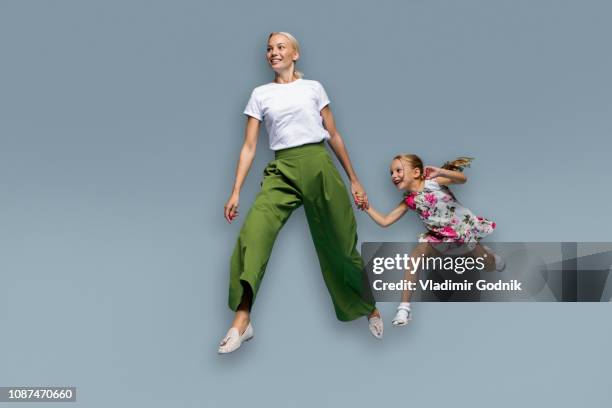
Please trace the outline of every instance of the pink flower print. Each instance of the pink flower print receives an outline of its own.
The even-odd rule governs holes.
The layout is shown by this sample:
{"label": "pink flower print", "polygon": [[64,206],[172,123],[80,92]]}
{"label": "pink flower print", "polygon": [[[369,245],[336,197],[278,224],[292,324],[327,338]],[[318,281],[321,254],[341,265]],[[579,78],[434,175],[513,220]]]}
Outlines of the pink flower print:
{"label": "pink flower print", "polygon": [[479,220],[477,221],[483,222],[484,220],[484,218],[480,216],[475,217]]}
{"label": "pink flower print", "polygon": [[435,236],[430,234],[427,234],[426,237],[427,242],[433,242],[435,243],[442,242],[442,240]]}
{"label": "pink flower print", "polygon": [[426,210],[422,212],[421,215],[424,218],[430,218],[428,217],[432,214],[428,211]]}
{"label": "pink flower print", "polygon": [[496,223],[494,222],[493,221],[491,225],[492,229],[495,229],[496,227]]}
{"label": "pink flower print", "polygon": [[451,196],[446,194],[442,197],[442,201],[447,202],[449,202],[451,200]]}
{"label": "pink flower print", "polygon": [[415,195],[416,195],[413,191],[413,193],[408,194],[405,199],[405,202],[408,207],[413,210],[417,209],[416,208],[415,199]]}
{"label": "pink flower print", "polygon": [[429,206],[433,206],[436,204],[437,200],[437,199],[434,194],[430,193],[429,193],[425,195],[425,200],[431,205]]}
{"label": "pink flower print", "polygon": [[459,221],[455,218],[452,218],[451,223],[451,224],[456,225],[458,222]]}
{"label": "pink flower print", "polygon": [[443,235],[447,237],[453,238],[457,236],[457,234],[455,230],[451,227],[450,226],[446,226],[439,232]]}

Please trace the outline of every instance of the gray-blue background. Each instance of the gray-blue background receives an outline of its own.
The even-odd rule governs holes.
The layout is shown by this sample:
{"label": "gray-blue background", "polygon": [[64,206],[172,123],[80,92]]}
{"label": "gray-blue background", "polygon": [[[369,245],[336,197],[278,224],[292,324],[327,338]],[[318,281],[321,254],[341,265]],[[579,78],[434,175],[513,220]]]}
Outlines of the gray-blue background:
{"label": "gray-blue background", "polygon": [[[218,357],[215,348],[232,318],[226,304],[229,258],[241,223],[259,187],[263,167],[272,156],[262,132],[257,157],[241,195],[242,216],[231,226],[224,221],[221,209],[230,192],[245,119],[241,113],[252,88],[273,78],[263,58],[268,31],[289,30],[302,42],[301,70],[324,84],[354,164],[374,206],[387,211],[401,199],[388,180],[389,158],[402,151],[416,152],[433,165],[466,153],[476,157],[468,183],[455,189],[461,200],[476,212],[496,220],[499,226],[493,238],[499,241],[610,241],[610,192],[608,179],[612,104],[611,3],[604,1],[450,1],[364,2],[76,1],[1,1],[0,10],[0,385],[77,385],[79,407],[320,406],[512,406],[603,407],[612,405],[610,304],[416,304],[414,321],[404,330],[390,327],[394,304],[381,305],[388,326],[382,343],[369,336],[365,321],[336,322],[301,209],[289,220],[275,247],[253,316],[256,339],[234,355]],[[370,241],[409,241],[423,228],[410,216],[384,231],[359,212],[359,239]]]}

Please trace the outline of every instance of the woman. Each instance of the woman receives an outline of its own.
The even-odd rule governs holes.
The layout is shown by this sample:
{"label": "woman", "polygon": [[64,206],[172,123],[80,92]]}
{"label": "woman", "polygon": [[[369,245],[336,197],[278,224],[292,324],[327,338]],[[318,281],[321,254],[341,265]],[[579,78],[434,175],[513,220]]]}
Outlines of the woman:
{"label": "woman", "polygon": [[231,259],[229,307],[236,312],[232,326],[219,346],[219,353],[233,352],[245,341],[253,337],[253,328],[250,322],[250,311],[263,276],[276,236],[294,209],[303,205],[326,284],[333,302],[337,318],[343,322],[367,315],[370,330],[375,337],[382,338],[383,326],[381,317],[372,300],[363,298],[362,270],[363,262],[355,247],[357,242],[356,223],[347,191],[324,145],[324,140],[328,141],[351,181],[351,191],[355,202],[367,208],[367,197],[353,169],[341,136],[336,129],[325,90],[318,81],[304,80],[294,66],[299,57],[299,46],[296,39],[289,33],[275,32],[268,37],[267,60],[275,75],[274,81],[254,89],[244,112],[247,116],[245,138],[238,163],[233,191],[224,208],[224,215],[229,223],[238,215],[239,193],[254,158],[260,122],[265,123],[271,149],[275,151],[275,159],[265,168],[262,188],[245,220]]}

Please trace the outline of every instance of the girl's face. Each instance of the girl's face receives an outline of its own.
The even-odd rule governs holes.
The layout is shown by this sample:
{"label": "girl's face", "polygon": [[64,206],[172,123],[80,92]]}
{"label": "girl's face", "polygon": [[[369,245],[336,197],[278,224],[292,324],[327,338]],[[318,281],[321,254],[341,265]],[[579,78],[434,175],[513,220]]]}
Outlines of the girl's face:
{"label": "girl's face", "polygon": [[409,162],[398,159],[394,159],[391,164],[390,169],[391,180],[398,190],[408,190],[412,188],[414,182],[420,178],[420,172],[419,168],[414,168]]}
{"label": "girl's face", "polygon": [[285,71],[291,68],[292,64],[300,57],[290,42],[284,35],[276,34],[269,39],[267,49],[266,57],[271,68],[277,73]]}

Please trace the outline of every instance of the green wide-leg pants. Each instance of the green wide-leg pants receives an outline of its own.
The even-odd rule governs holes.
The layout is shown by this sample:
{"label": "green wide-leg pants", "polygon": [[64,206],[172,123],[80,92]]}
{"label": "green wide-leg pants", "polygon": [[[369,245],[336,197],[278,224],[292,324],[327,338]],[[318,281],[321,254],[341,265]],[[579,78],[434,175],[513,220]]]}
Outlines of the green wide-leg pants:
{"label": "green wide-leg pants", "polygon": [[331,296],[337,318],[342,321],[352,320],[368,314],[374,310],[374,302],[362,270],[364,262],[356,249],[357,240],[356,223],[348,192],[323,142],[276,151],[276,158],[265,167],[262,187],[243,224],[231,259],[229,297],[229,308],[235,311],[240,304],[244,289],[242,284],[248,284],[252,290],[254,302],[266,268],[277,235],[293,211],[303,204],[324,280]]}

